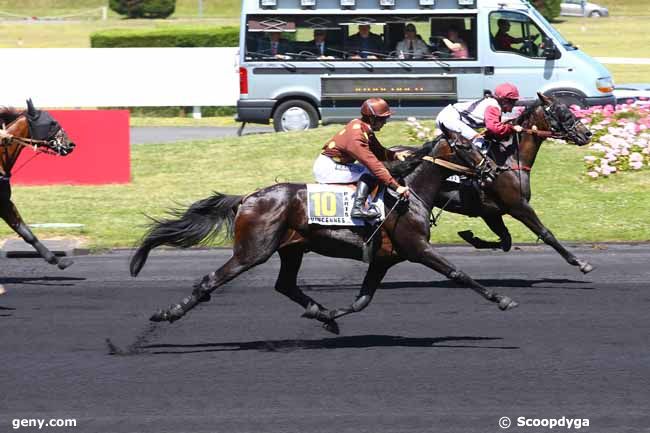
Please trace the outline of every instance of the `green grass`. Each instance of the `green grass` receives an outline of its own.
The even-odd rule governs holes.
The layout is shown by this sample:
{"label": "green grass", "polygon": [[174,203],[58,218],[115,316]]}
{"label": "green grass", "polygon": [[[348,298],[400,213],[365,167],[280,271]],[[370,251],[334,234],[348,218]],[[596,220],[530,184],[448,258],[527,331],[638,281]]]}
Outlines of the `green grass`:
{"label": "green grass", "polygon": [[[87,238],[92,248],[131,247],[142,234],[147,220],[143,215],[162,216],[165,209],[180,204],[187,205],[216,191],[237,194],[245,194],[278,181],[306,182],[312,180],[311,166],[322,144],[341,128],[334,125],[303,133],[253,135],[209,141],[167,144],[132,146],[132,183],[128,185],[82,186],[14,187],[13,200],[29,223],[62,222],[86,224],[83,230],[69,231],[36,229],[36,234],[42,238],[53,236],[79,236]],[[591,181],[582,175],[582,157],[586,151],[572,146],[545,143],[533,172],[533,204],[544,222],[560,239],[574,241],[650,241],[650,225],[647,220],[650,210],[647,192],[650,187],[650,171],[620,175],[606,181]],[[482,236],[492,237],[480,220],[444,213],[440,225],[433,230],[434,242],[458,242],[456,231],[470,228]],[[386,146],[405,144],[405,127],[402,122],[389,125],[379,136]],[[516,242],[532,242],[536,237],[519,223],[507,219]],[[7,226],[0,225],[0,239],[13,234]]]}
{"label": "green grass", "polygon": [[[24,16],[33,16],[37,17],[52,16],[59,16],[108,5],[108,0],[0,0],[0,11],[8,12]],[[235,18],[239,16],[241,9],[241,0],[203,0],[203,17],[220,17]],[[172,17],[174,18],[185,17],[198,17],[198,0],[176,0],[176,10]],[[109,13],[113,16],[119,16],[111,12],[109,8]]]}
{"label": "green grass", "polygon": [[221,127],[230,126],[235,127],[241,124],[235,121],[233,116],[228,116],[206,117],[200,119],[196,119],[189,117],[142,117],[130,116],[130,126],[135,127],[162,126],[180,126],[203,127]]}

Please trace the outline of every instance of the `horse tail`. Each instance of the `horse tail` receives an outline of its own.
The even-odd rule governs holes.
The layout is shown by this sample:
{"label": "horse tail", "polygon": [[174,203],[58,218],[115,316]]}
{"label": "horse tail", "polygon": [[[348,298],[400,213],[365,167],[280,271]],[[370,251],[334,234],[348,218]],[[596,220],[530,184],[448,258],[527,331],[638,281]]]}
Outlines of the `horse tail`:
{"label": "horse tail", "polygon": [[244,196],[227,195],[216,192],[210,197],[196,202],[186,209],[173,209],[168,212],[173,218],[159,220],[149,217],[152,221],[149,226],[148,230],[131,260],[130,265],[130,272],[133,277],[137,276],[147,259],[150,251],[158,246],[165,245],[182,248],[187,248],[199,244],[207,244],[216,238],[225,226],[226,239],[231,239],[234,234],[234,221],[237,209]]}

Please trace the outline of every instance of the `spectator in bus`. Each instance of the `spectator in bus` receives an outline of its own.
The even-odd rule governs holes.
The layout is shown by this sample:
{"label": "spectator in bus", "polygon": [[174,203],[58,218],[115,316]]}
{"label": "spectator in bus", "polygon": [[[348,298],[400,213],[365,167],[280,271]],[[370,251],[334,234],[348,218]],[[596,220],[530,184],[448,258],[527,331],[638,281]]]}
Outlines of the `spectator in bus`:
{"label": "spectator in bus", "polygon": [[465,59],[469,58],[469,52],[468,47],[466,42],[460,38],[459,31],[456,27],[450,27],[447,33],[447,37],[442,39],[442,40],[445,45],[450,51],[453,58],[460,59]]}
{"label": "spectator in bus", "polygon": [[397,43],[396,50],[397,56],[401,59],[421,59],[430,53],[428,47],[417,33],[415,25],[409,22],[405,27],[404,39]]}
{"label": "spectator in bus", "polygon": [[366,24],[362,24],[358,26],[358,33],[349,37],[347,51],[354,52],[353,58],[374,59],[378,58],[373,53],[382,53],[383,42],[381,36],[370,32],[370,25]]}
{"label": "spectator in bus", "polygon": [[274,57],[281,58],[285,58],[284,54],[290,50],[289,40],[282,38],[282,32],[266,32],[268,39],[264,38],[259,41],[258,47],[257,51]]}
{"label": "spectator in bus", "polygon": [[[511,26],[510,22],[506,19],[500,18],[497,23],[499,29],[494,37],[494,45],[496,50],[503,51],[515,51],[517,50],[511,46],[514,44],[522,43],[527,40],[524,38],[519,38],[513,37],[507,33],[510,30]],[[533,41],[539,37],[539,33],[530,40]]]}
{"label": "spectator in bus", "polygon": [[339,50],[333,50],[331,46],[326,41],[326,31],[321,29],[315,29],[313,35],[314,39],[309,42],[309,51],[316,55],[320,59],[332,59],[336,56],[333,55]]}

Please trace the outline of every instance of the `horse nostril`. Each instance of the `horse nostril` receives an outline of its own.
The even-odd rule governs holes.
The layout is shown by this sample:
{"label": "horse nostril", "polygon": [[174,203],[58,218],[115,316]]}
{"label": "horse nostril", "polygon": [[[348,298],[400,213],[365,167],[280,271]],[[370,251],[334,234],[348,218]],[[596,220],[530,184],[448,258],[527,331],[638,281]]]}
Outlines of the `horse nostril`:
{"label": "horse nostril", "polygon": [[589,138],[594,134],[590,131],[587,131],[586,134],[587,138]]}

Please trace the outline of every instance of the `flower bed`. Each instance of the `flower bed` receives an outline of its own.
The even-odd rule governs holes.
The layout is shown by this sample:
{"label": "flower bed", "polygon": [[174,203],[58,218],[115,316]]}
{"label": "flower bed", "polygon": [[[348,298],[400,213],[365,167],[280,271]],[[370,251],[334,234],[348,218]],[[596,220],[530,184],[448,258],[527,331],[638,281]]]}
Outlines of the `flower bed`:
{"label": "flower bed", "polygon": [[635,103],[630,102],[614,106],[609,105],[602,107],[598,106],[583,110],[576,106],[571,107],[575,114],[594,134],[589,150],[589,154],[584,157],[586,175],[594,179],[602,178],[623,171],[646,170],[650,168],[650,101],[639,101]]}

